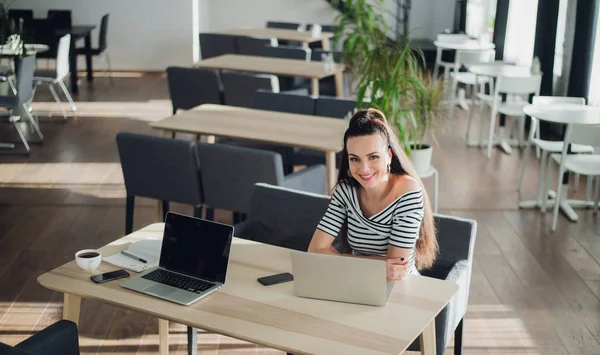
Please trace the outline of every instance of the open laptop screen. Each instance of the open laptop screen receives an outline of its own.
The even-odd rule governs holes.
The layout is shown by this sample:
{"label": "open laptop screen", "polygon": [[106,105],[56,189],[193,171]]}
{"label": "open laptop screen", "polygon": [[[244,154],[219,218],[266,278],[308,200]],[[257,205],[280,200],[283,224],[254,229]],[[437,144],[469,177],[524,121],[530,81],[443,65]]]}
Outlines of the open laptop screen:
{"label": "open laptop screen", "polygon": [[162,246],[159,265],[166,269],[209,281],[225,283],[226,274],[233,233],[233,227],[228,225],[173,213],[169,212],[166,217]]}

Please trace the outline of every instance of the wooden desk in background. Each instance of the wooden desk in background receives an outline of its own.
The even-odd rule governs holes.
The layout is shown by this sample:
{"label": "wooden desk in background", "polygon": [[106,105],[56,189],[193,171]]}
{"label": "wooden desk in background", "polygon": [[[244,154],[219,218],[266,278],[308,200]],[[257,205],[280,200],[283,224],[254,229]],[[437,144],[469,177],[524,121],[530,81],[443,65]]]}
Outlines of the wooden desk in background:
{"label": "wooden desk in background", "polygon": [[335,79],[336,93],[336,97],[343,97],[343,79],[342,75],[345,68],[344,64],[334,64],[332,71],[326,71],[323,62],[288,59],[232,54],[227,54],[203,60],[195,64],[196,67],[223,70],[229,70],[280,75],[298,77],[311,78],[311,94],[314,96],[319,96],[319,80],[333,75]]}
{"label": "wooden desk in background", "polygon": [[[83,271],[72,261],[40,276],[37,281],[45,287],[65,294],[63,317],[78,323],[81,299],[88,298],[159,317],[160,355],[168,354],[168,321],[171,321],[296,354],[332,354],[363,355],[400,354],[419,336],[422,346],[421,354],[435,355],[435,317],[451,299],[458,289],[456,284],[441,280],[412,275],[397,283],[387,306],[377,307],[294,297],[292,282],[268,287],[264,287],[255,280],[259,277],[284,272],[292,272],[290,250],[245,240],[234,238],[231,253],[226,283],[221,289],[189,306],[183,306],[119,287],[120,281],[96,285],[88,278],[92,273]],[[164,223],[155,223],[99,249],[105,255],[109,255],[126,249],[131,242],[144,239],[162,239]],[[103,262],[93,274],[112,271],[119,268]]]}
{"label": "wooden desk in background", "polygon": [[318,116],[294,114],[210,104],[206,104],[150,124],[152,128],[160,129],[168,133],[179,132],[245,139],[318,150],[325,153],[327,172],[327,194],[331,192],[336,180],[336,153],[343,149],[343,135],[349,123],[345,120]]}
{"label": "wooden desk in background", "polygon": [[292,41],[301,42],[303,47],[308,48],[310,43],[318,42],[321,41],[323,50],[330,50],[330,39],[334,37],[335,34],[330,32],[321,32],[321,34],[313,37],[310,31],[301,32],[296,30],[272,28],[236,28],[234,29],[229,29],[217,31],[216,33],[234,35],[256,37],[263,37],[276,38],[279,40]]}

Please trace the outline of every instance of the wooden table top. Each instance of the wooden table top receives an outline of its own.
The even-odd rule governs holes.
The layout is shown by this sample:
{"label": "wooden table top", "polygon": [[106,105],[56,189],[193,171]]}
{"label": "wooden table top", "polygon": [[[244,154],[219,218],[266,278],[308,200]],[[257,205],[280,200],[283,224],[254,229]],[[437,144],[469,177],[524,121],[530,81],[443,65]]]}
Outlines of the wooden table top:
{"label": "wooden table top", "polygon": [[345,120],[318,116],[294,114],[229,106],[206,104],[150,124],[154,128],[172,132],[180,132],[212,135],[226,137],[247,139],[332,152],[337,152],[343,150],[343,136],[349,122]]}
{"label": "wooden table top", "polygon": [[[446,281],[412,275],[398,282],[386,307],[377,307],[294,297],[292,282],[266,287],[257,282],[256,278],[281,272],[291,272],[291,261],[290,250],[235,238],[232,248],[226,283],[221,289],[189,306],[183,306],[122,288],[119,281],[96,285],[89,279],[90,275],[114,270],[118,268],[105,262],[93,273],[83,271],[72,261],[40,276],[38,282],[49,289],[93,299],[156,316],[160,318],[274,348],[299,354],[397,354],[406,349],[458,290],[458,285]],[[102,255],[109,255],[125,249],[132,242],[143,239],[161,239],[164,223],[155,223],[101,248]]]}
{"label": "wooden table top", "polygon": [[269,37],[276,38],[280,40],[286,40],[311,43],[321,41],[324,39],[328,39],[333,38],[335,34],[330,32],[321,32],[321,34],[313,37],[310,31],[301,32],[296,30],[287,29],[265,28],[236,28],[230,29],[220,30],[215,33],[257,37]]}
{"label": "wooden table top", "polygon": [[326,71],[323,62],[288,59],[232,54],[227,54],[202,60],[194,65],[197,67],[227,70],[231,70],[291,76],[321,79],[344,71],[345,65],[336,63],[331,71]]}

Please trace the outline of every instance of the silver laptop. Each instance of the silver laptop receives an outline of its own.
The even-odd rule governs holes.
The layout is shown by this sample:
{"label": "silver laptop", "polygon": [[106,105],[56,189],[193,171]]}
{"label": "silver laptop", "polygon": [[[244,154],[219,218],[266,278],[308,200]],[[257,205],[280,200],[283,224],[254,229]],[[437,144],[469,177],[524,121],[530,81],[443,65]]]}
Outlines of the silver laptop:
{"label": "silver laptop", "polygon": [[166,216],[159,266],[134,277],[122,283],[122,287],[137,291],[181,304],[188,305],[213,292],[219,288],[225,283],[233,234],[233,227],[228,225],[174,213],[168,212]]}
{"label": "silver laptop", "polygon": [[395,282],[387,282],[385,261],[349,257],[292,251],[291,254],[296,296],[377,306],[386,306],[393,289]]}

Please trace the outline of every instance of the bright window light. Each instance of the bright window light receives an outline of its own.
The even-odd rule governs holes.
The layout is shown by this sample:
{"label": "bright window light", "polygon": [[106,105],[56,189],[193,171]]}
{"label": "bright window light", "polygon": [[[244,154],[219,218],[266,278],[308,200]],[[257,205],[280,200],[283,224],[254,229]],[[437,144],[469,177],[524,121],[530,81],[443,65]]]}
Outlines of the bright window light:
{"label": "bright window light", "polygon": [[518,65],[528,66],[532,65],[537,15],[538,0],[519,0],[519,1],[510,1],[506,37],[504,52],[504,61],[512,62]]}
{"label": "bright window light", "polygon": [[598,21],[596,29],[595,41],[594,48],[592,66],[592,71],[590,81],[589,93],[588,98],[588,104],[596,106],[600,106],[600,16],[598,16]]}

